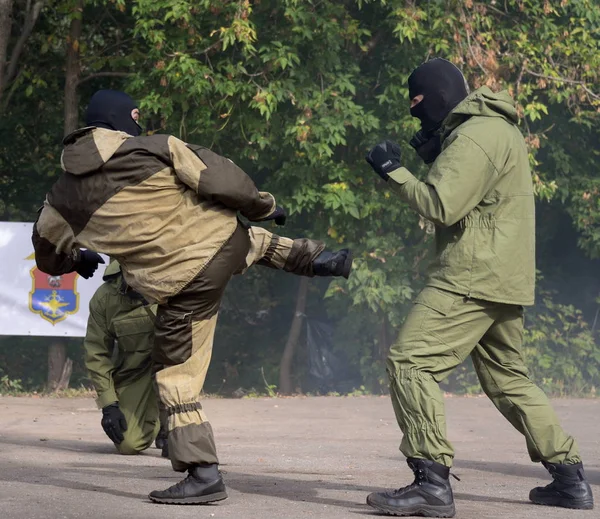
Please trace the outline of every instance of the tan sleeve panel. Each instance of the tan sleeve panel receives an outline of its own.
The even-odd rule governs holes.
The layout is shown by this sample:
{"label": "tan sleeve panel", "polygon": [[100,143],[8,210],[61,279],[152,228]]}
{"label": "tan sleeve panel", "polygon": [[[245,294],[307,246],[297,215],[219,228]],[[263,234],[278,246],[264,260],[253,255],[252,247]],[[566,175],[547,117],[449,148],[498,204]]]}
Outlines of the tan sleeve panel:
{"label": "tan sleeve panel", "polygon": [[175,172],[179,179],[192,189],[197,192],[200,181],[201,174],[207,167],[203,161],[182,141],[173,136],[169,136],[168,141],[168,145],[171,158]]}
{"label": "tan sleeve panel", "polygon": [[274,197],[268,192],[259,192],[251,178],[240,168],[230,160],[200,146],[187,144],[188,148],[192,150],[206,166],[200,177],[197,192],[206,199],[218,201],[224,205],[239,212],[251,221],[260,221],[266,219],[275,211],[276,205]]}
{"label": "tan sleeve panel", "polygon": [[260,227],[251,226],[248,231],[250,238],[250,248],[245,261],[245,269],[238,273],[242,274],[250,267],[260,262],[261,265],[277,269],[283,269],[286,263],[293,246],[294,241],[288,238],[277,236],[265,229]]}
{"label": "tan sleeve panel", "polygon": [[72,229],[56,209],[49,204],[47,199],[34,226],[32,240],[34,247],[37,266],[41,271],[51,275],[60,275],[71,272],[75,269],[75,265],[79,260],[79,252]]}

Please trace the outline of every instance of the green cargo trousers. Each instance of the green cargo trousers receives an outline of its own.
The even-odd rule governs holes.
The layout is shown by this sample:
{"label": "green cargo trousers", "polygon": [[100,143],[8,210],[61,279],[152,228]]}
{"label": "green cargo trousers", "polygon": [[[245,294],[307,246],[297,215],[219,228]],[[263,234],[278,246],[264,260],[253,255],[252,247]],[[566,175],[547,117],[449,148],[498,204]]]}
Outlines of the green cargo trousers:
{"label": "green cargo trousers", "polygon": [[525,437],[529,454],[533,462],[546,461],[552,463],[576,463],[580,461],[577,445],[574,439],[563,431],[546,395],[528,377],[521,350],[523,338],[523,307],[472,299],[436,288],[426,287],[417,297],[395,344],[391,349],[387,361],[392,401],[397,420],[404,435],[399,449],[407,457],[429,459],[450,467],[454,456],[454,449],[447,439],[443,395],[438,385],[450,372],[470,355],[483,390],[506,419]]}
{"label": "green cargo trousers", "polygon": [[125,386],[115,388],[118,397],[119,407],[126,419],[127,429],[123,434],[124,438],[122,442],[115,446],[121,454],[130,455],[136,454],[150,447],[158,434],[160,428],[158,400],[151,371],[148,369],[144,375]]}

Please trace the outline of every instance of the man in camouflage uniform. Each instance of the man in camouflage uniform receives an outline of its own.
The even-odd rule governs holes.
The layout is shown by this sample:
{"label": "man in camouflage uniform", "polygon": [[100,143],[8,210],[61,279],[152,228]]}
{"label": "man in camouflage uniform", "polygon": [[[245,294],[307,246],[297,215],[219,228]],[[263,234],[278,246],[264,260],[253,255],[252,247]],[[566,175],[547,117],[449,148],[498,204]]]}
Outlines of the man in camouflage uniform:
{"label": "man in camouflage uniform", "polygon": [[158,304],[153,355],[159,396],[168,416],[169,454],[174,470],[189,473],[187,478],[164,491],[153,491],[149,497],[154,501],[164,503],[205,503],[225,499],[227,495],[220,472],[213,433],[200,401],[200,395],[210,361],[217,316],[222,296],[229,279],[256,264],[305,276],[349,276],[352,263],[350,251],[326,252],[322,242],[309,239],[291,239],[278,236],[262,228],[243,224],[238,218],[238,213],[251,222],[285,223],[285,214],[270,193],[260,192],[247,174],[228,159],[200,146],[187,144],[170,135],[140,136],[139,111],[131,98],[122,92],[100,91],[92,97],[86,114],[87,126],[66,137],[61,161],[65,172],[49,192],[34,228],[33,240],[38,268],[47,273],[57,275],[77,270],[83,277],[92,275],[101,259],[96,250],[119,260],[125,281],[149,302]]}
{"label": "man in camouflage uniform", "polygon": [[105,283],[101,285],[90,300],[90,311],[84,344],[85,354],[85,363],[97,393],[97,403],[103,414],[101,423],[104,430],[121,454],[136,454],[148,448],[156,438],[159,449],[166,444],[164,438],[156,436],[159,432],[159,406],[152,376],[151,353],[154,340],[154,323],[148,311],[156,313],[156,307],[150,308],[142,296],[129,287],[123,278],[118,262],[114,261],[107,267],[103,277]]}
{"label": "man in camouflage uniform", "polygon": [[468,95],[465,79],[459,69],[444,59],[434,59],[418,67],[408,79],[412,115],[421,121],[421,129],[410,143],[431,168],[424,183],[402,166],[400,146],[388,140],[371,149],[366,159],[399,197],[436,226],[436,256],[430,267],[427,284],[417,298],[388,357],[387,366],[392,402],[403,437],[400,448],[415,474],[415,482],[396,491],[370,494],[366,501],[376,509],[392,515],[450,517],[456,512],[448,476],[455,452],[446,436],[444,401],[438,384],[470,354],[483,390],[509,422],[524,435],[531,461],[543,463],[555,480],[548,486],[532,489],[529,499],[539,504],[586,509],[593,508],[593,499],[575,440],[563,430],[546,396],[528,377],[522,354],[523,326],[523,306],[534,303],[535,265],[535,207],[527,148],[519,127],[515,103],[506,92],[495,94],[485,86]]}

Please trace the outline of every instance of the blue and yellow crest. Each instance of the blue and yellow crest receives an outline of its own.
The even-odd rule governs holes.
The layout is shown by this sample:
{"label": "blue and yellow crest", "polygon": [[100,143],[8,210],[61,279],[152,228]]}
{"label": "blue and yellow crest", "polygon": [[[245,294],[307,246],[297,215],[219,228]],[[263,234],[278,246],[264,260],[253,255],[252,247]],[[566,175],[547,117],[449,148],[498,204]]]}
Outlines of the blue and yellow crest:
{"label": "blue and yellow crest", "polygon": [[76,272],[71,273],[60,276],[51,276],[40,271],[36,266],[29,271],[32,278],[32,290],[29,294],[29,307],[32,312],[40,315],[40,317],[54,325],[63,320],[69,315],[75,313],[79,310],[79,295],[76,291],[76,283],[78,275]]}

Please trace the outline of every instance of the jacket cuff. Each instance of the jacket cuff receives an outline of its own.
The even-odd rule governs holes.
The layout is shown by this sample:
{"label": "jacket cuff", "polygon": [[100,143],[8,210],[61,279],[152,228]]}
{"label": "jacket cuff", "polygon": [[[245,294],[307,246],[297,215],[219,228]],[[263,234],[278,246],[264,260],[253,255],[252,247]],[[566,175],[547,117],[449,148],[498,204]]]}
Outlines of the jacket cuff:
{"label": "jacket cuff", "polygon": [[276,202],[274,197],[271,193],[259,191],[260,200],[259,204],[264,207],[263,212],[248,219],[255,222],[265,221],[275,212],[276,208]]}
{"label": "jacket cuff", "polygon": [[401,167],[389,173],[389,178],[394,182],[391,184],[392,188],[397,187],[393,183],[398,184],[401,186],[411,180],[415,178],[409,170],[404,167]]}
{"label": "jacket cuff", "polygon": [[105,391],[98,396],[96,400],[96,403],[99,409],[101,409],[115,402],[118,402],[118,398],[115,390],[111,388]]}

